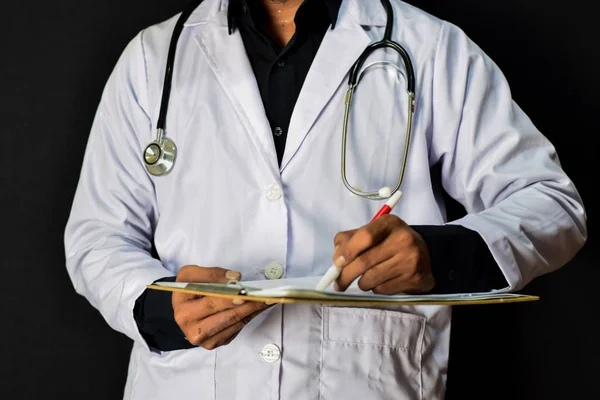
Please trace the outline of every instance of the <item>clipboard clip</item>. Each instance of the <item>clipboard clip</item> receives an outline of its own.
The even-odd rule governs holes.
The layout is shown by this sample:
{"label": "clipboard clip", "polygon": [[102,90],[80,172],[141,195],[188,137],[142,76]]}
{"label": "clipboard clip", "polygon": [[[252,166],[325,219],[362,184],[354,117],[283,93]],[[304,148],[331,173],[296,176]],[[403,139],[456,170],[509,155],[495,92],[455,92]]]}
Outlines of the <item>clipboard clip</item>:
{"label": "clipboard clip", "polygon": [[245,287],[237,280],[229,280],[227,283],[227,285],[231,286],[235,286],[240,288],[238,294],[239,295],[247,295],[248,292],[247,291]]}
{"label": "clipboard clip", "polygon": [[244,287],[239,281],[235,280],[229,280],[226,284],[220,283],[187,283],[185,288],[190,290],[199,292],[220,294],[231,295],[247,295],[249,291],[249,288]]}

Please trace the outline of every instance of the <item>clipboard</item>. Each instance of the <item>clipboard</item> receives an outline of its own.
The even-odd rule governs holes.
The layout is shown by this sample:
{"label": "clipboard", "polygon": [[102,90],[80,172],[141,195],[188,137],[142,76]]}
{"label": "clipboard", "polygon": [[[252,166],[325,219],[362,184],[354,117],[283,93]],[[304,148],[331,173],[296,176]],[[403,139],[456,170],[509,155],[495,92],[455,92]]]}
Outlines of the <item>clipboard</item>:
{"label": "clipboard", "polygon": [[321,277],[307,277],[285,279],[278,281],[252,281],[248,282],[230,281],[226,284],[212,283],[170,282],[160,282],[146,286],[150,289],[230,299],[241,299],[249,301],[267,302],[273,304],[318,304],[336,306],[357,306],[361,307],[395,305],[468,305],[501,304],[537,301],[540,297],[524,294],[510,293],[502,291],[475,293],[412,295],[403,294],[395,295],[380,295],[369,292],[362,292],[354,282],[345,292],[337,292],[332,289],[320,291],[312,289]]}

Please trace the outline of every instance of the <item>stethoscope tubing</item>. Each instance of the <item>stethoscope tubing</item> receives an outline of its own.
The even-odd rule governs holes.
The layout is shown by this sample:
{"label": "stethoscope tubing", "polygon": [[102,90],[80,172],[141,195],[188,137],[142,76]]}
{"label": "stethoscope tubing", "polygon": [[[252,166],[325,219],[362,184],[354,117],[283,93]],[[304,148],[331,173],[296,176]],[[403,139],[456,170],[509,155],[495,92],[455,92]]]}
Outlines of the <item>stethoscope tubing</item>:
{"label": "stethoscope tubing", "polygon": [[[343,122],[341,173],[343,182],[347,189],[355,195],[374,200],[379,200],[387,198],[400,189],[404,176],[412,129],[415,106],[415,73],[410,57],[405,49],[400,44],[390,39],[393,28],[394,16],[390,0],[380,0],[387,14],[387,21],[383,39],[370,45],[366,48],[350,70]],[[377,192],[364,192],[355,188],[348,182],[346,172],[346,153],[348,126],[354,92],[359,83],[364,64],[372,53],[380,49],[391,49],[397,52],[402,59],[406,70],[406,83],[409,100],[406,139],[399,177],[395,187],[385,193],[381,190]],[[143,158],[146,168],[152,175],[159,176],[168,174],[174,166],[177,153],[177,149],[174,142],[166,136],[167,130],[166,122],[172,86],[173,74],[178,42],[185,23],[203,0],[193,0],[183,11],[177,21],[170,41],[166,65],[159,115],[156,128],[156,139],[145,148]]]}

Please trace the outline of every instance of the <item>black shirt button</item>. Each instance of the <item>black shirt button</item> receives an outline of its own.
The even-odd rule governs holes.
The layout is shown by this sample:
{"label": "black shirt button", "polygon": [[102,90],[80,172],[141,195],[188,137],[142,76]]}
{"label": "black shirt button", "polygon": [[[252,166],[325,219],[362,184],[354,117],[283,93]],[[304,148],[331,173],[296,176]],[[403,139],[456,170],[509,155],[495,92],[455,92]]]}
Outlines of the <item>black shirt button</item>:
{"label": "black shirt button", "polygon": [[281,127],[277,127],[273,130],[273,134],[278,137],[282,135],[283,133],[283,129]]}
{"label": "black shirt button", "polygon": [[455,279],[455,272],[454,270],[450,270],[448,273],[448,278],[451,282],[452,281]]}

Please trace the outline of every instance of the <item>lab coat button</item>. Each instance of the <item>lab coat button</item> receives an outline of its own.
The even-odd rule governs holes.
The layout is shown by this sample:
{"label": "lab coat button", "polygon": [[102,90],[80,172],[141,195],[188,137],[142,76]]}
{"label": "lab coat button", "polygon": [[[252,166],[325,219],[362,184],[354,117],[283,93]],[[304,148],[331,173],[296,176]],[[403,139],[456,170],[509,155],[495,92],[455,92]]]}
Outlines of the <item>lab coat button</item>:
{"label": "lab coat button", "polygon": [[275,201],[279,200],[282,196],[283,192],[281,188],[278,184],[274,183],[274,184],[270,185],[266,193],[267,198],[271,201]]}
{"label": "lab coat button", "polygon": [[265,275],[267,279],[271,280],[275,280],[279,279],[283,276],[284,270],[283,266],[280,263],[274,262],[268,264],[265,270]]}
{"label": "lab coat button", "polygon": [[279,347],[273,344],[268,344],[270,345],[265,346],[261,352],[259,353],[264,362],[270,363],[274,363],[280,360],[281,356],[281,351]]}

